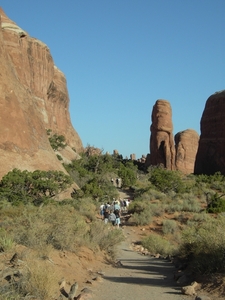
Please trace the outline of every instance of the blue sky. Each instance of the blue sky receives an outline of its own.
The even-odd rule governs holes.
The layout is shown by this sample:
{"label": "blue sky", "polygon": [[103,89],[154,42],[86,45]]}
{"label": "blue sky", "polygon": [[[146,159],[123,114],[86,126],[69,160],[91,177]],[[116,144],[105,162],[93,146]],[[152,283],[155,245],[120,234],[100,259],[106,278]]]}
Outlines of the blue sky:
{"label": "blue sky", "polygon": [[56,66],[65,74],[70,98],[70,113],[72,122],[82,141],[84,146],[91,145],[112,153],[115,148],[125,157],[135,152],[137,158],[149,153],[149,145],[152,107],[158,99],[164,99],[169,101],[172,107],[173,135],[188,128],[195,129],[200,135],[200,120],[208,97],[215,92],[225,89],[225,0],[56,0],[41,0],[37,1],[27,0],[1,0],[0,5],[8,16],[33,37],[37,38],[47,44],[50,49]]}

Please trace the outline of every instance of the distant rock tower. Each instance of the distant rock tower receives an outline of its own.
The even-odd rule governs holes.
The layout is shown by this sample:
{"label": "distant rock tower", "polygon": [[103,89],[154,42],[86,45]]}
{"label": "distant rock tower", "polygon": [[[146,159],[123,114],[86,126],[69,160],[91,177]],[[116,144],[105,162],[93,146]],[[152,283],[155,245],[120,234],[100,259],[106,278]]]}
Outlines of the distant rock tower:
{"label": "distant rock tower", "polygon": [[113,150],[113,155],[117,156],[118,154],[119,156],[119,151],[117,150]]}
{"label": "distant rock tower", "polygon": [[169,102],[165,100],[157,100],[153,108],[151,119],[152,119],[152,123],[150,129],[151,133],[150,140],[150,165],[163,165],[166,169],[171,170],[175,170],[175,152],[173,132],[172,115],[172,111],[171,106]]}
{"label": "distant rock tower", "polygon": [[136,155],[134,154],[130,154],[130,159],[132,160],[136,160]]}
{"label": "distant rock tower", "polygon": [[181,171],[182,173],[186,174],[190,174],[194,172],[194,170],[196,155],[198,149],[199,139],[199,135],[196,131],[191,129],[188,129],[183,131],[179,132],[175,135],[175,146],[176,152],[175,161],[176,169]]}

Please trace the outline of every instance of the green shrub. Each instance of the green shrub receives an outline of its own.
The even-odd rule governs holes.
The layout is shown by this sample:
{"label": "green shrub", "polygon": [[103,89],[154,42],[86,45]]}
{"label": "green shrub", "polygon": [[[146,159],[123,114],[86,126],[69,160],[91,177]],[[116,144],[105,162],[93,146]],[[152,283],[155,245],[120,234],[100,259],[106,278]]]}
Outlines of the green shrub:
{"label": "green shrub", "polygon": [[57,156],[58,160],[62,161],[63,159],[59,154],[55,155]]}
{"label": "green shrub", "polygon": [[225,212],[225,199],[221,198],[225,195],[224,194],[219,196],[218,193],[215,193],[215,194],[211,196],[211,198],[210,202],[207,207],[207,212],[210,213],[218,213]]}
{"label": "green shrub", "polygon": [[151,210],[145,210],[143,211],[138,213],[136,212],[132,215],[131,219],[136,225],[140,225],[141,226],[150,224],[152,221],[152,214]]}
{"label": "green shrub", "polygon": [[48,137],[49,135],[49,140],[50,144],[54,151],[60,150],[65,148],[67,146],[65,137],[63,135],[53,134],[51,129],[48,129],[47,132]]}
{"label": "green shrub", "polygon": [[142,240],[142,244],[144,248],[148,249],[149,252],[153,254],[157,254],[158,253],[164,256],[171,255],[172,255],[175,253],[176,249],[169,241],[158,235],[150,235]]}
{"label": "green shrub", "polygon": [[103,250],[107,252],[112,256],[114,255],[116,247],[120,242],[124,240],[124,236],[122,230],[116,228],[112,228],[111,224],[107,225],[103,222],[98,220],[99,221],[94,222],[90,227],[90,231],[88,232],[88,236],[89,246],[91,245],[95,247],[99,247],[101,251],[102,250]]}
{"label": "green shrub", "polygon": [[39,299],[46,300],[53,299],[55,292],[57,278],[56,274],[54,270],[54,266],[49,265],[49,262],[43,262],[42,260],[42,263],[35,261],[30,261],[28,267],[27,271],[24,275],[24,279],[21,280],[21,284],[20,291],[25,295],[30,295],[35,299]]}
{"label": "green shrub", "polygon": [[212,219],[202,223],[198,226],[194,226],[186,228],[182,233],[182,241],[179,252],[180,253],[180,257],[187,260],[194,271],[200,273],[225,272],[225,258],[224,254],[225,250],[225,220],[223,216],[220,216],[216,219]]}
{"label": "green shrub", "polygon": [[9,233],[5,232],[7,231],[3,229],[0,229],[0,251],[4,251],[5,252],[12,249],[15,245],[13,238],[11,237]]}
{"label": "green shrub", "polygon": [[135,200],[131,202],[128,209],[129,209],[129,213],[140,213],[146,210],[150,210],[150,201],[143,201],[139,200]]}
{"label": "green shrub", "polygon": [[162,230],[164,234],[174,234],[177,230],[178,229],[176,221],[172,220],[164,220],[163,223]]}
{"label": "green shrub", "polygon": [[133,164],[132,162],[126,162],[125,164],[121,163],[118,172],[118,176],[122,179],[122,183],[123,187],[128,187],[134,185],[136,181],[137,175],[137,169]]}
{"label": "green shrub", "polygon": [[72,206],[67,205],[61,206],[52,204],[45,206],[40,209],[33,207],[25,207],[21,215],[14,219],[8,220],[8,225],[11,229],[11,233],[15,242],[35,249],[39,249],[47,244],[51,245],[55,248],[61,250],[66,250],[75,251],[82,245],[84,237],[89,228],[84,219]]}
{"label": "green shrub", "polygon": [[156,167],[151,170],[150,175],[149,181],[159,190],[164,193],[168,193],[169,191],[173,191],[177,193],[182,192],[184,191],[185,187],[184,183],[182,181],[181,174],[177,171],[172,171],[158,167]]}
{"label": "green shrub", "polygon": [[162,215],[164,215],[162,214],[166,211],[165,210],[162,204],[160,203],[152,203],[154,204],[150,204],[151,211],[153,216],[157,216],[158,217]]}
{"label": "green shrub", "polygon": [[58,194],[63,191],[67,189],[73,182],[70,176],[67,175],[61,171],[41,171],[37,170],[33,172],[23,171],[16,169],[14,169],[3,177],[0,183],[0,201],[7,201],[15,205],[17,205],[21,203],[25,204],[32,203],[36,205],[40,205],[41,203],[45,203]]}
{"label": "green shrub", "polygon": [[99,209],[96,208],[96,205],[91,198],[80,198],[76,199],[73,199],[65,200],[59,203],[61,205],[70,205],[75,208],[75,210],[79,212],[79,214],[86,217],[90,220],[93,221],[96,219],[96,215],[99,213]]}
{"label": "green shrub", "polygon": [[197,223],[202,222],[210,221],[211,217],[209,216],[210,215],[205,212],[207,211],[204,211],[200,213],[194,213],[192,216],[192,220],[195,222],[199,222]]}
{"label": "green shrub", "polygon": [[[95,154],[91,155],[91,146],[82,156],[81,154],[81,159],[74,161],[69,165],[65,165],[65,168],[81,189],[83,193],[81,197],[91,197],[97,201],[101,200],[106,194],[111,198],[119,196],[116,188],[111,182],[111,178],[118,177],[122,179],[122,185],[125,187],[135,184],[137,175],[137,168],[132,161],[122,159],[122,157],[117,155],[101,154],[103,153]],[[75,192],[73,196],[76,199],[80,197],[80,193]]]}

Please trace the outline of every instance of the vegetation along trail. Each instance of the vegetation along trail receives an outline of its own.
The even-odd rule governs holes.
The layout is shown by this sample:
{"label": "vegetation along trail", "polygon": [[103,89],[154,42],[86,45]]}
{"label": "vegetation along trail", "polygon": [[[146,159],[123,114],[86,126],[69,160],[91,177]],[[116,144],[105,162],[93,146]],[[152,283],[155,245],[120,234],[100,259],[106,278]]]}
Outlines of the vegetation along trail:
{"label": "vegetation along trail", "polygon": [[180,287],[176,283],[173,278],[174,267],[170,261],[141,255],[133,250],[131,246],[130,231],[129,227],[124,227],[124,233],[126,237],[125,241],[120,244],[118,248],[118,262],[116,267],[108,269],[104,275],[103,280],[96,288],[93,295],[93,300],[114,300],[121,299],[119,300],[135,299],[144,300],[148,299],[155,300],[166,300],[187,299],[187,296],[182,295]]}

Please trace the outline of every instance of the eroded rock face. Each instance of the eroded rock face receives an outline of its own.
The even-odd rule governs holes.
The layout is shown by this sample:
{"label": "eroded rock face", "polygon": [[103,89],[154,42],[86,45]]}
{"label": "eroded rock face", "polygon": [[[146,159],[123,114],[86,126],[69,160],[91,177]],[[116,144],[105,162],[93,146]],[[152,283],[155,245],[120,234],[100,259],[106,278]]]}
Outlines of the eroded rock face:
{"label": "eroded rock face", "polygon": [[[46,133],[46,129],[51,129],[54,133],[65,136],[68,146],[79,152],[83,151],[82,143],[77,133],[71,124],[69,112],[69,99],[66,84],[65,76],[55,66],[49,50],[47,46],[41,42],[31,37],[6,16],[2,10],[0,9],[0,104],[0,160],[1,164],[0,173],[0,178],[9,171],[14,168],[25,169],[32,171],[37,169],[48,170],[61,170],[65,171],[62,165],[57,158],[49,143],[48,137]],[[77,157],[76,152],[73,157]]]}
{"label": "eroded rock face", "polygon": [[162,165],[169,170],[175,170],[175,151],[173,133],[172,114],[172,110],[169,102],[165,100],[157,100],[153,107],[152,114],[151,120],[152,118],[152,123],[150,129],[151,133],[150,142],[150,165]]}
{"label": "eroded rock face", "polygon": [[212,95],[207,99],[204,111],[203,112],[200,124],[201,132],[198,151],[196,157],[195,167],[194,172],[197,174],[205,174],[209,175],[219,171],[223,174],[225,174],[225,118],[224,114],[225,110],[225,89]]}
{"label": "eroded rock face", "polygon": [[194,173],[194,170],[196,155],[198,148],[199,139],[199,135],[196,131],[191,129],[187,129],[176,134],[175,137],[175,147],[176,151],[175,162],[176,169],[181,171],[181,172],[185,174],[189,174]]}

